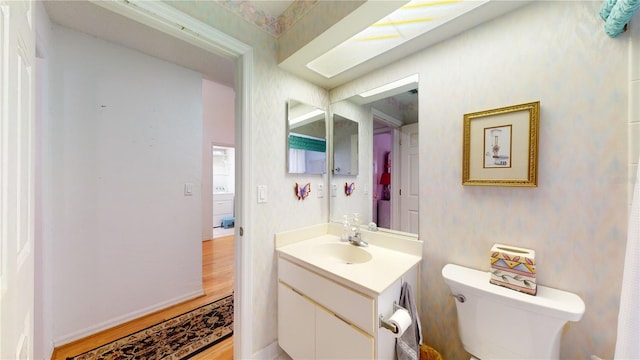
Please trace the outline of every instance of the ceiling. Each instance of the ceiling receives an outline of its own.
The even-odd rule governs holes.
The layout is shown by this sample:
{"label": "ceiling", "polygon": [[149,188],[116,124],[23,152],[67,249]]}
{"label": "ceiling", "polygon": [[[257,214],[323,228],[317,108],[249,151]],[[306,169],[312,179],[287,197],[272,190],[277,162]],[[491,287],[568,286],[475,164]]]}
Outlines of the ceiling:
{"label": "ceiling", "polygon": [[[45,7],[52,22],[104,39],[183,66],[202,73],[205,78],[230,86],[234,86],[234,66],[231,60],[216,55],[107,10],[88,1],[44,1]],[[527,0],[515,1],[493,1],[455,19],[411,41],[333,77],[328,79],[310,70],[306,65],[310,60],[330,50],[336,43],[347,39],[362,30],[362,24],[355,26],[358,21],[351,20],[371,17],[371,13],[381,2],[377,0],[366,2],[339,22],[301,48],[282,62],[280,66],[290,72],[317,85],[330,89],[345,83],[458,33],[503,14],[527,3]],[[268,16],[277,17],[282,14],[295,0],[254,0],[248,2]],[[340,29],[337,33],[334,28]]]}
{"label": "ceiling", "polygon": [[223,57],[214,55],[207,51],[127,18],[87,1],[42,1],[52,22],[93,36],[137,50],[141,52],[185,67],[201,73],[205,78],[234,88],[234,65],[232,60]]}
{"label": "ceiling", "polygon": [[[308,67],[310,63],[319,57],[331,51],[341,43],[357,35],[363,30],[403,5],[409,0],[395,1],[369,0],[318,36],[313,39],[279,64],[283,68],[296,75],[313,83],[329,89],[339,86],[431,46],[528,4],[531,0],[490,0],[471,10],[463,13],[421,35],[415,37],[404,43],[329,78],[321,75]],[[443,3],[456,2],[452,0],[433,0],[428,3]],[[465,0],[465,2],[479,3],[479,0]],[[386,12],[381,14],[381,8]],[[369,19],[365,23],[362,19]]]}

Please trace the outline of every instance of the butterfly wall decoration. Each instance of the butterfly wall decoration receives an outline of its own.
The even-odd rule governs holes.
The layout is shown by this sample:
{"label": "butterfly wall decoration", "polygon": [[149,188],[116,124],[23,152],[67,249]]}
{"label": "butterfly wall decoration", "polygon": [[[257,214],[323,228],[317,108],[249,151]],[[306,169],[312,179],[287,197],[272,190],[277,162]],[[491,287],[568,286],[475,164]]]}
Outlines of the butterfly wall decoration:
{"label": "butterfly wall decoration", "polygon": [[301,186],[296,182],[295,185],[295,193],[298,200],[303,200],[308,196],[311,191],[311,187],[310,183],[305,184],[307,185]]}
{"label": "butterfly wall decoration", "polygon": [[355,184],[353,181],[351,184],[345,183],[345,194],[348,196],[350,196],[353,192],[355,189]]}

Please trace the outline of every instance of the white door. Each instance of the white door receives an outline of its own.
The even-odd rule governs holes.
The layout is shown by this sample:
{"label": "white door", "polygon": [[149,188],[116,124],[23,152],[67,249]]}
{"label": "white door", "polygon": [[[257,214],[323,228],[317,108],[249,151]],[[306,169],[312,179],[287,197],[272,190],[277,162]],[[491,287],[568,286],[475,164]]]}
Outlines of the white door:
{"label": "white door", "polygon": [[419,150],[418,123],[402,126],[401,129],[401,143],[400,148],[401,164],[400,168],[401,174],[400,187],[400,230],[403,231],[417,234],[419,229],[419,167],[418,159]]}
{"label": "white door", "polygon": [[33,71],[35,52],[35,38],[33,26],[33,2],[29,1],[0,0],[0,65],[0,77],[2,85],[0,89],[0,244],[0,359],[22,359],[33,358],[34,278],[34,156],[35,151],[34,132],[34,76]]}

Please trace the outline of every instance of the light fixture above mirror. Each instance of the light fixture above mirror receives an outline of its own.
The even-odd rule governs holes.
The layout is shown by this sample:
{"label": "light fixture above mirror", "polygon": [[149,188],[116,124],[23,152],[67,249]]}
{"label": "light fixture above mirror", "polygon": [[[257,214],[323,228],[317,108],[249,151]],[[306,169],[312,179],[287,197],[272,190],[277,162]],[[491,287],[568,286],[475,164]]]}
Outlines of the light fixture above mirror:
{"label": "light fixture above mirror", "polygon": [[[391,18],[383,20],[392,13],[411,2],[404,0],[392,1],[365,1],[335,20],[334,24],[301,46],[294,49],[282,47],[291,50],[280,54],[279,66],[293,74],[320,86],[330,89],[338,87],[428,47],[528,4],[531,0],[506,1],[494,0],[487,1],[481,0],[445,1],[423,0],[415,5],[426,9],[455,7],[455,3],[463,4],[458,14],[449,16],[446,22],[434,15],[415,15],[415,18]],[[397,39],[364,40],[357,44],[377,51],[376,55],[365,54],[359,47],[347,46],[346,56],[335,49],[336,58],[319,60],[316,65],[315,61],[350,39],[377,22],[381,22],[378,31],[399,28],[402,36],[409,36],[414,27],[433,26],[430,30],[412,37],[407,41],[388,50],[380,51],[382,43],[391,43]],[[419,21],[433,16],[434,21]],[[360,60],[356,61],[358,57],[367,57],[365,61]],[[409,8],[408,13],[418,12]]]}
{"label": "light fixture above mirror", "polygon": [[412,0],[348,39],[308,63],[306,67],[327,78],[331,78],[364,62],[390,50],[426,33],[431,30],[488,2],[490,0]]}

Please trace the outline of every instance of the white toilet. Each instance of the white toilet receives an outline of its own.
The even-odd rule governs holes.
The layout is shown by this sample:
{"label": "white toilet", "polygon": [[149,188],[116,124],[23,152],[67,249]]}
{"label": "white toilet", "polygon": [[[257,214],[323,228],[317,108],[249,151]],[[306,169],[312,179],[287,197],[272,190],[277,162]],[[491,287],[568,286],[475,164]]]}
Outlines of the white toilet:
{"label": "white toilet", "polygon": [[533,296],[489,283],[490,273],[476,270],[448,263],[442,270],[442,274],[456,300],[459,334],[465,350],[477,358],[485,360],[502,359],[558,359],[563,325],[568,321],[578,322],[585,312],[585,304],[579,296],[571,293],[538,285],[537,295]]}

